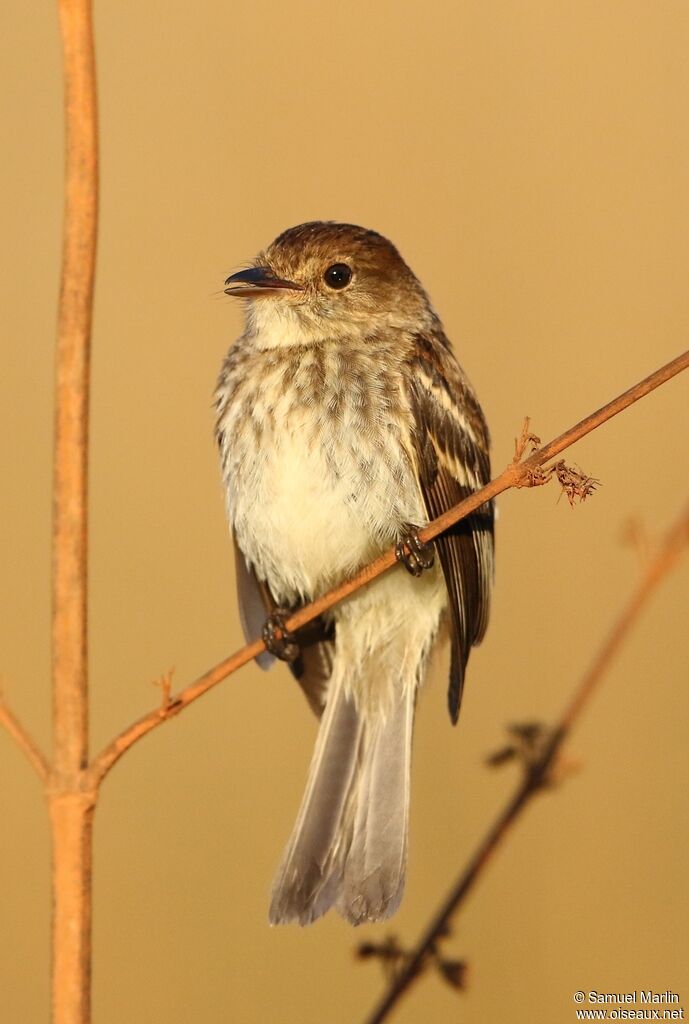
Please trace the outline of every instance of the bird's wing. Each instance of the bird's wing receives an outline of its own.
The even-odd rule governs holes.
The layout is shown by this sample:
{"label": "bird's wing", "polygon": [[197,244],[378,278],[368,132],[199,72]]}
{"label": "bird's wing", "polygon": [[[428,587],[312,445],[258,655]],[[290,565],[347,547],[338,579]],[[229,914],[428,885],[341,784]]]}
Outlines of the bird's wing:
{"label": "bird's wing", "polygon": [[[488,431],[479,404],[440,329],[417,338],[408,380],[408,386],[415,428],[415,451],[419,481],[429,518],[434,518],[488,482],[490,475]],[[487,627],[493,572],[493,507],[489,502],[435,540],[449,596],[452,646],[448,699],[451,721],[456,724],[461,700],[465,669],[471,646],[480,642]]]}
{"label": "bird's wing", "polygon": [[[267,584],[259,582],[253,569],[247,563],[236,540],[233,536],[235,555],[235,571],[240,619],[245,639],[248,644],[261,636],[262,628],[267,618],[275,608],[275,604]],[[264,671],[270,669],[276,660],[268,651],[264,651],[254,659]]]}
{"label": "bird's wing", "polygon": [[[331,672],[334,649],[334,627],[329,627],[319,618],[298,632],[299,655],[288,667],[301,686],[314,713],[320,717],[324,706],[327,687]],[[261,636],[263,626],[268,616],[277,608],[277,604],[266,582],[259,580],[253,568],[248,565],[235,539],[234,544],[237,587],[240,619],[247,644]],[[276,659],[267,650],[256,657],[257,663],[265,670],[271,668]]]}
{"label": "bird's wing", "polygon": [[299,653],[296,659],[288,665],[290,670],[302,689],[312,710],[320,718],[325,706],[327,693],[332,670],[335,647],[335,625],[326,626],[320,618],[298,632]]}

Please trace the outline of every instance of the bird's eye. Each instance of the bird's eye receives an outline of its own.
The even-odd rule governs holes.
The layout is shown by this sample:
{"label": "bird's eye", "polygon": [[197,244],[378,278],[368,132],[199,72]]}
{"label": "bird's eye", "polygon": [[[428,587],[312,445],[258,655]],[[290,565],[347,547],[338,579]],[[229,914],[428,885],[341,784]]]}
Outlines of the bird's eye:
{"label": "bird's eye", "polygon": [[324,274],[324,280],[328,287],[338,290],[345,288],[349,283],[352,277],[352,270],[347,264],[341,263],[336,263],[327,268]]}

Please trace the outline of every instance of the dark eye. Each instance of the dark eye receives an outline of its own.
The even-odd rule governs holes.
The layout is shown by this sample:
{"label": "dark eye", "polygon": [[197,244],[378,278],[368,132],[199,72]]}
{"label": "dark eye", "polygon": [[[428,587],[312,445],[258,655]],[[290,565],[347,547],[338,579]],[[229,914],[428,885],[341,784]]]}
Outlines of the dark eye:
{"label": "dark eye", "polygon": [[344,289],[349,283],[352,276],[352,270],[347,264],[341,263],[337,263],[332,265],[325,271],[324,276],[325,283],[332,289]]}

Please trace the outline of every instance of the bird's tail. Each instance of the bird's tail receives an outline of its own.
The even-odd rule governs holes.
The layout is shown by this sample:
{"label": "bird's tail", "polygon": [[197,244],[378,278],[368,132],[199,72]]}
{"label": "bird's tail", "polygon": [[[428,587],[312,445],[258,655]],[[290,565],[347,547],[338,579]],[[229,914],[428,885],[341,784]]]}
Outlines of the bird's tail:
{"label": "bird's tail", "polygon": [[295,921],[307,925],[333,906],[354,925],[391,916],[399,906],[404,886],[407,852],[411,746],[415,698],[415,687],[405,687],[384,712],[362,714],[343,678],[334,672],[300,810],[273,887],[269,920],[274,924]]}

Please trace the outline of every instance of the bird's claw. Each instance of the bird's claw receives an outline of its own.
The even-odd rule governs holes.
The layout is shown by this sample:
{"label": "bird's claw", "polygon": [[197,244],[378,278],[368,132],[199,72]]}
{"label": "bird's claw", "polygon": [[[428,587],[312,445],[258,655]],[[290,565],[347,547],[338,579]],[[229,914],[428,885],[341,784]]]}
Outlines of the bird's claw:
{"label": "bird's claw", "polygon": [[266,620],[262,629],[262,639],[268,652],[280,660],[291,662],[295,660],[299,653],[299,646],[295,636],[286,629],[285,621],[291,614],[289,610],[276,608]]}
{"label": "bird's claw", "polygon": [[398,561],[403,564],[410,574],[417,577],[434,565],[435,556],[433,544],[422,542],[416,529],[409,529],[395,545],[395,555]]}

